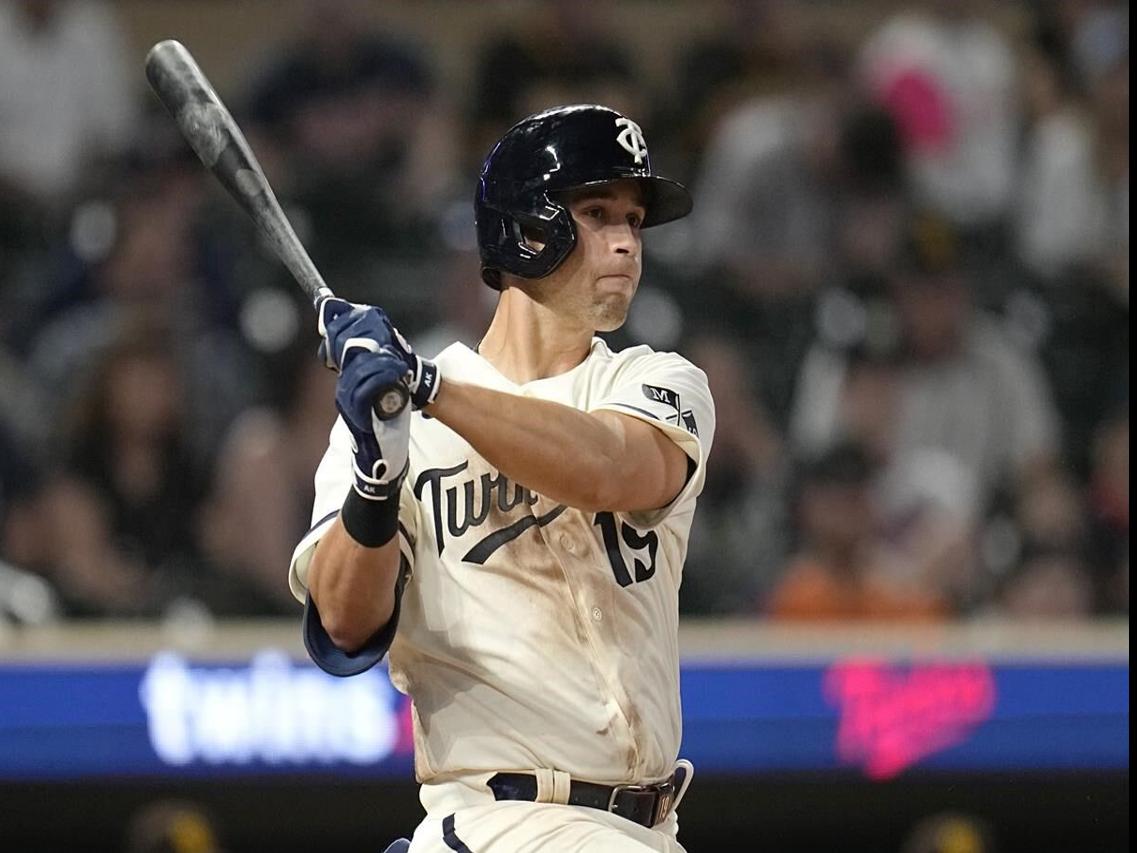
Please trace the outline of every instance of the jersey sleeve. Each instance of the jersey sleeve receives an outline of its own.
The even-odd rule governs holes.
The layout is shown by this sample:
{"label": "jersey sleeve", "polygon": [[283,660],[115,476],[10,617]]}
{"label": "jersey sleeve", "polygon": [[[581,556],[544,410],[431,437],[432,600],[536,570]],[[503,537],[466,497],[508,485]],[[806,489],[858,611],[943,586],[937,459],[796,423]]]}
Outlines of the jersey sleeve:
{"label": "jersey sleeve", "polygon": [[342,419],[337,417],[329,437],[329,444],[316,471],[314,479],[315,496],[311,518],[311,525],[294,550],[289,569],[289,585],[294,598],[303,603],[307,596],[307,576],[311,558],[316,546],[335,520],[352,484],[352,458],[349,433]]}
{"label": "jersey sleeve", "polygon": [[609,410],[644,420],[666,433],[688,456],[691,472],[682,491],[669,505],[658,510],[633,514],[634,520],[645,526],[656,526],[676,507],[694,499],[702,490],[705,478],[706,459],[709,454],[715,429],[715,411],[706,376],[701,370],[679,355],[672,353],[652,353],[629,366],[617,379],[612,388],[590,407],[590,411]]}
{"label": "jersey sleeve", "polygon": [[318,610],[307,589],[308,569],[317,544],[334,522],[353,483],[352,456],[350,437],[346,424],[338,417],[329,436],[329,445],[315,473],[315,494],[311,527],[295,548],[289,571],[289,584],[293,595],[305,605],[302,626],[302,638],[312,660],[323,670],[333,675],[345,677],[361,673],[372,667],[385,656],[393,641],[400,617],[402,593],[411,573],[415,532],[413,496],[406,481],[401,489],[398,533],[400,552],[400,562],[393,613],[387,623],[357,652],[347,653],[337,647],[324,629]]}
{"label": "jersey sleeve", "polygon": [[[349,430],[341,418],[337,417],[330,434],[328,447],[317,469],[314,480],[315,492],[310,528],[301,539],[294,550],[289,569],[289,586],[294,597],[301,602],[306,602],[308,568],[317,544],[334,522],[353,483],[352,456]],[[401,489],[398,533],[401,555],[409,572],[413,569],[414,561],[413,556],[416,531],[414,499],[407,481]]]}

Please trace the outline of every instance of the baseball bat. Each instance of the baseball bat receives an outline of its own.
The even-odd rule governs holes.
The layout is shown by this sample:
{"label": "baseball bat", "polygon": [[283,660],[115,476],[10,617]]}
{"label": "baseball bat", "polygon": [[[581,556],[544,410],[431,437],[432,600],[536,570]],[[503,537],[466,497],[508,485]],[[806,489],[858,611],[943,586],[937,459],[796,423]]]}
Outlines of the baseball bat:
{"label": "baseball bat", "polygon": [[[147,56],[144,68],[150,85],[178,125],[184,137],[205,165],[251,218],[275,254],[284,264],[317,309],[322,301],[334,295],[319,273],[283,211],[243,133],[188,50],[177,40],[165,40],[153,45]],[[374,404],[375,415],[384,420],[396,417],[405,407],[410,396],[404,385],[400,383],[381,392]]]}

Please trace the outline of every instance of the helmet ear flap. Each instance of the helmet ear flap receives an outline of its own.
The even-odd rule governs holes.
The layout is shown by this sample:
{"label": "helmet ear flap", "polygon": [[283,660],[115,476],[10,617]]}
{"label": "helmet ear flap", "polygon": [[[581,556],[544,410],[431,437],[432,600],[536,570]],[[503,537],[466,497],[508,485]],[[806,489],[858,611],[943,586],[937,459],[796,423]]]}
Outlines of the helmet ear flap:
{"label": "helmet ear flap", "polygon": [[[550,243],[564,243],[556,239],[556,225],[538,217],[511,215],[504,213],[495,213],[493,231],[496,237],[492,242],[497,248],[496,252],[503,253],[512,259],[518,273],[527,277],[538,278],[548,274],[564,257],[550,260],[555,247],[550,247]],[[482,279],[485,283],[497,290],[501,289],[501,268],[486,265],[485,257],[487,253],[483,251]],[[573,228],[565,255],[575,243],[575,231]],[[572,229],[570,216],[568,228]]]}
{"label": "helmet ear flap", "polygon": [[[500,271],[506,271],[524,278],[539,279],[549,275],[571,251],[576,242],[576,232],[571,215],[565,207],[552,203],[544,195],[534,209],[509,212],[493,211],[492,218],[483,216],[478,222],[484,281],[496,289],[500,289]],[[486,269],[497,271],[496,275],[487,277]]]}

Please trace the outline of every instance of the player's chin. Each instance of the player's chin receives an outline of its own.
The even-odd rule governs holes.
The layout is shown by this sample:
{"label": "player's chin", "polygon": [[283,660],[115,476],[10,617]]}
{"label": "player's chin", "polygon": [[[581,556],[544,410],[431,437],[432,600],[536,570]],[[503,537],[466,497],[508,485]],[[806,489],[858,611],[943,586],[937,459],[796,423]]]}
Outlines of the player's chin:
{"label": "player's chin", "polygon": [[611,332],[619,328],[625,323],[630,305],[630,300],[618,294],[610,294],[600,298],[595,307],[594,328],[599,332]]}
{"label": "player's chin", "polygon": [[596,331],[613,331],[623,325],[626,319],[632,299],[637,289],[638,282],[628,276],[609,276],[599,280],[594,302]]}

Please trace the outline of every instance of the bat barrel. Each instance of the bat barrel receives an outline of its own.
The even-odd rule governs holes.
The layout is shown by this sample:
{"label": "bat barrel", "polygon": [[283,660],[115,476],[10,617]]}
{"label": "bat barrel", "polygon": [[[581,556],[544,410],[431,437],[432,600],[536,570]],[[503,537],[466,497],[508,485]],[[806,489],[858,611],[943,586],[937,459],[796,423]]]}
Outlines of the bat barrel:
{"label": "bat barrel", "polygon": [[273,251],[287,267],[314,304],[331,293],[292,228],[243,134],[189,51],[177,40],[165,40],[155,45],[148,54],[145,65],[147,77],[156,94],[177,123],[182,133],[205,166],[209,168],[250,216]]}
{"label": "bat barrel", "polygon": [[[198,156],[254,221],[270,247],[316,306],[324,299],[333,296],[292,228],[243,134],[189,51],[177,40],[164,40],[149,50],[145,65],[146,75],[156,94],[178,124],[182,133]],[[406,406],[408,399],[407,389],[400,384],[382,391],[374,405],[375,415],[384,420],[397,416]]]}
{"label": "bat barrel", "polygon": [[155,45],[147,55],[145,69],[148,80],[161,101],[181,127],[183,134],[207,167],[213,169],[220,154],[225,148],[224,128],[227,120],[232,121],[215,91],[187,49],[177,40],[165,40]]}

